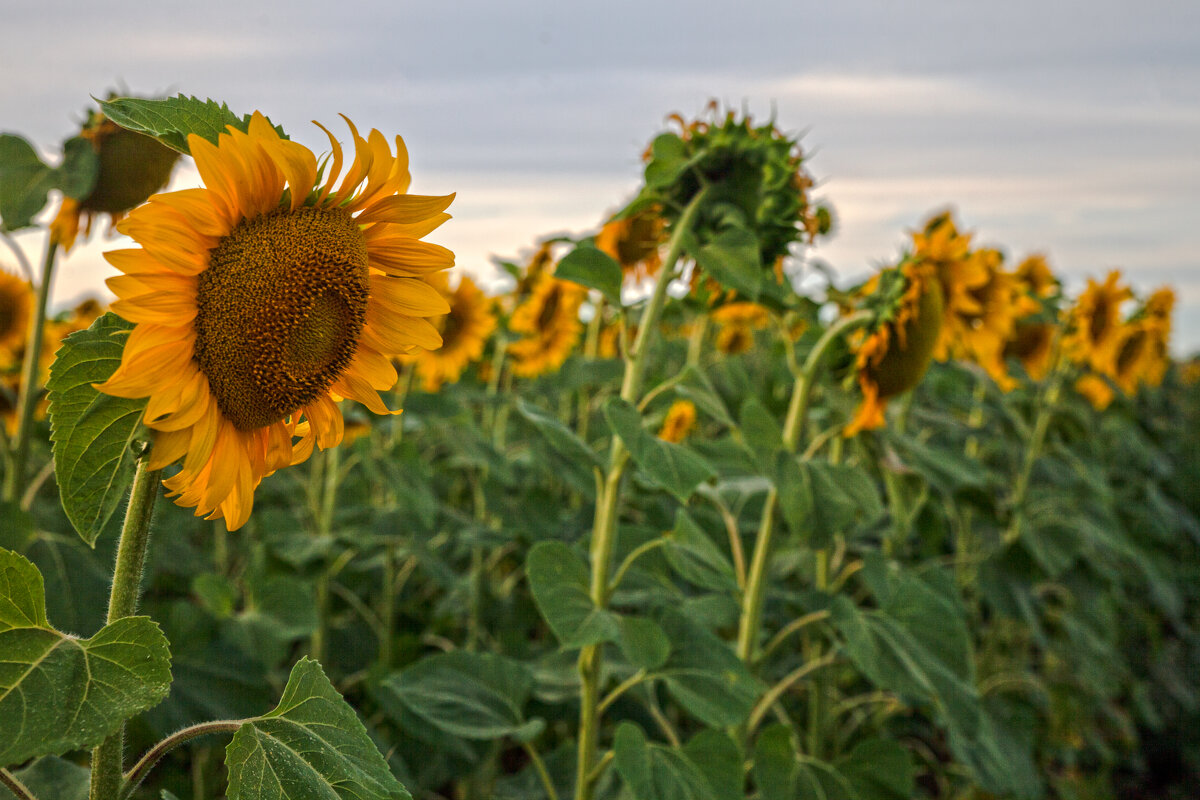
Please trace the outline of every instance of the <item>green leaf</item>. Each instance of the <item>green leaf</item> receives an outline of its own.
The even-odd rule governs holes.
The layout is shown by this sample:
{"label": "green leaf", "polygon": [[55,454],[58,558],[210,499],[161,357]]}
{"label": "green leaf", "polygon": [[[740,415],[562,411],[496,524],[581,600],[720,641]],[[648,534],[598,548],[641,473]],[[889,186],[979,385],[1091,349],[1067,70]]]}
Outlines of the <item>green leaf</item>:
{"label": "green leaf", "polygon": [[813,527],[809,524],[814,517],[814,501],[811,474],[794,455],[780,451],[776,456],[774,482],[777,489],[777,497],[783,519],[791,533],[805,546],[820,546],[812,544]]}
{"label": "green leaf", "polygon": [[554,277],[574,282],[593,289],[599,290],[610,303],[617,307],[621,307],[621,287],[624,279],[621,265],[606,253],[591,245],[580,245],[561,259],[555,268]]}
{"label": "green leaf", "polygon": [[756,743],[752,772],[761,800],[867,800],[857,795],[851,782],[830,764],[811,758],[798,759],[790,730],[784,725],[771,725],[761,732]]}
{"label": "green leaf", "polygon": [[595,451],[570,429],[554,416],[522,399],[518,399],[516,405],[517,411],[532,424],[545,439],[552,449],[564,458],[598,468],[602,468],[602,463]]}
{"label": "green leaf", "polygon": [[680,397],[691,400],[699,409],[715,420],[729,427],[735,427],[735,423],[712,383],[704,372],[694,365],[687,365],[680,374],[679,381],[674,390]]}
{"label": "green leaf", "polygon": [[242,724],[226,749],[226,764],[229,774],[228,795],[231,800],[310,800],[315,797],[342,800],[411,800],[411,796],[394,777],[354,711],[335,690],[316,661],[303,657],[293,668],[279,704],[273,711]]}
{"label": "green leaf", "polygon": [[20,508],[19,503],[10,501],[0,501],[0,547],[22,553],[31,543],[35,536],[33,520],[30,513]]}
{"label": "green leaf", "polygon": [[651,145],[651,158],[643,172],[647,189],[661,188],[670,185],[688,168],[689,163],[686,145],[680,137],[674,134],[664,133],[656,137]]}
{"label": "green leaf", "polygon": [[590,578],[588,569],[581,558],[564,543],[552,541],[535,544],[527,556],[526,571],[534,600],[543,617],[564,647],[577,648],[605,641],[614,641],[618,636],[618,619],[611,611],[596,608],[589,594]]}
{"label": "green leaf", "polygon": [[956,758],[970,767],[979,783],[986,791],[1023,800],[1035,800],[1044,794],[1040,768],[1034,754],[1036,742],[1037,721],[1035,712],[1028,705],[1003,697],[990,696],[986,699],[979,729],[974,737],[951,732],[950,748]]}
{"label": "green leaf", "polygon": [[684,747],[684,751],[689,759],[694,763],[703,775],[712,789],[715,800],[744,800],[743,758],[737,745],[726,732],[709,729],[705,729],[696,734]]}
{"label": "green leaf", "polygon": [[657,672],[673,697],[690,713],[712,727],[725,727],[744,723],[763,689],[762,685],[748,670],[727,643],[674,610],[664,613],[661,624],[673,646],[673,650],[666,664]]}
{"label": "green leaf", "polygon": [[827,548],[836,534],[853,531],[882,516],[883,508],[875,484],[861,467],[812,461],[800,461],[790,457],[790,463],[783,459],[776,463],[776,478],[784,518],[790,529],[812,548]]}
{"label": "green leaf", "polygon": [[623,615],[620,619],[620,626],[618,642],[622,652],[631,664],[640,669],[653,670],[663,665],[669,656],[671,644],[661,626],[651,619]]}
{"label": "green leaf", "polygon": [[[115,123],[126,129],[152,136],[167,146],[185,154],[191,154],[186,140],[189,134],[195,134],[213,144],[217,143],[219,135],[231,125],[242,131],[247,131],[251,115],[239,117],[224,104],[218,104],[210,99],[204,100],[180,94],[174,98],[158,99],[123,97],[98,101],[104,114]],[[276,131],[283,137],[283,130],[276,125]]]}
{"label": "green leaf", "polygon": [[761,292],[765,272],[762,266],[758,241],[754,233],[744,227],[730,227],[722,231],[708,244],[701,247],[694,255],[699,266],[718,282],[751,300],[756,300]]}
{"label": "green leaf", "polygon": [[36,756],[53,755],[99,743],[119,727],[124,720],[157,704],[166,696],[171,682],[169,645],[158,626],[147,617],[126,617],[106,626],[90,639],[79,639],[52,628],[46,616],[43,578],[35,566],[20,555],[0,550],[0,766],[16,765]]}
{"label": "green leaf", "polygon": [[604,404],[604,414],[612,430],[620,438],[643,473],[656,485],[668,491],[685,504],[697,486],[715,475],[713,468],[699,455],[683,446],[661,440],[643,428],[641,416],[635,407],[620,398],[612,397]]}
{"label": "green leaf", "polygon": [[682,753],[676,750],[647,743],[643,732],[635,723],[623,722],[617,728],[614,739],[614,767],[625,782],[635,800],[716,800],[711,787],[698,768]]}
{"label": "green leaf", "polygon": [[46,204],[49,191],[56,189],[74,199],[84,199],[94,189],[99,167],[99,160],[91,144],[79,136],[65,141],[63,161],[59,167],[53,168],[43,162],[32,145],[22,137],[11,134],[0,134],[0,230],[15,231],[32,225],[33,220]]}
{"label": "green leaf", "polygon": [[[33,795],[41,800],[87,800],[89,794],[90,770],[55,756],[48,756],[38,759],[28,766],[13,773],[30,791]],[[0,800],[16,800],[15,796],[6,788],[0,786]]]}
{"label": "green leaf", "polygon": [[783,446],[781,426],[757,398],[750,396],[743,403],[739,411],[741,436],[748,451],[759,464],[764,474],[769,474],[775,462],[775,455]]}
{"label": "green leaf", "polygon": [[894,739],[867,739],[856,745],[848,757],[838,762],[837,769],[853,785],[855,800],[910,800],[914,791],[914,769],[910,753]]}
{"label": "green leaf", "polygon": [[97,391],[92,384],[105,381],[119,366],[126,336],[132,325],[113,313],[105,313],[86,330],[69,335],[58,352],[47,383],[55,469],[62,506],[74,528],[89,545],[93,545],[124,495],[133,478],[135,455],[133,445],[147,400],[114,397]]}
{"label": "green leaf", "polygon": [[391,693],[418,717],[450,734],[468,739],[490,740],[508,736],[524,739],[531,734],[536,735],[543,727],[541,720],[526,721],[522,709],[529,696],[533,683],[533,672],[525,665],[498,655],[453,651],[430,656],[383,680],[379,691]]}
{"label": "green leaf", "polygon": [[664,549],[664,553],[672,568],[685,580],[700,587],[717,591],[733,592],[737,590],[737,583],[732,565],[729,560],[708,534],[701,529],[683,509],[677,509],[674,529],[667,534],[668,542]]}

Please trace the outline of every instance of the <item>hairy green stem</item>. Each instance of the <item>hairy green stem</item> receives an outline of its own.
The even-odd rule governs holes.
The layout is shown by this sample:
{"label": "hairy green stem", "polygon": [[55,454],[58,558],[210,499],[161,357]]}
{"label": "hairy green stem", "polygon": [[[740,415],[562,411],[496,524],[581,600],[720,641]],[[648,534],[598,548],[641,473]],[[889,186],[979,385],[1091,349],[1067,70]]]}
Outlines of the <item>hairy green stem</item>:
{"label": "hairy green stem", "polygon": [[19,800],[38,800],[38,798],[14,775],[6,769],[0,768],[0,785],[5,787]]}
{"label": "hairy green stem", "polygon": [[[139,458],[119,542],[106,621],[109,624],[136,613],[149,538],[153,509],[158,493],[161,470],[152,470],[148,468],[149,456],[147,452]],[[121,789],[124,729],[123,725],[94,749],[92,755],[89,799],[94,800],[116,800]]]}
{"label": "hairy green stem", "polygon": [[163,756],[185,742],[203,736],[224,733],[236,733],[246,720],[221,720],[197,724],[180,730],[157,743],[151,750],[147,751],[134,767],[125,774],[125,783],[120,796],[122,800],[129,797],[135,791],[147,774]]}
{"label": "hairy green stem", "polygon": [[[627,357],[620,397],[636,407],[640,396],[650,345],[667,298],[667,287],[673,278],[682,253],[684,240],[707,193],[702,189],[689,204],[676,224],[668,246],[668,253],[651,297],[639,322],[637,335]],[[598,493],[590,550],[591,570],[590,596],[596,608],[605,608],[608,602],[612,553],[615,544],[621,481],[630,456],[619,437],[614,436],[610,453],[609,468]],[[594,787],[590,778],[595,760],[599,723],[598,709],[602,660],[602,645],[585,646],[580,653],[578,667],[581,683],[581,702],[577,761],[576,800],[591,800]]]}
{"label": "hairy green stem", "polygon": [[[313,493],[316,505],[312,512],[316,528],[315,532],[318,537],[330,537],[332,533],[339,470],[340,448],[335,446],[319,453],[314,463],[314,476],[318,482]],[[315,661],[324,664],[327,656],[329,632],[329,617],[331,569],[325,564],[316,580],[316,597],[317,627],[310,640],[310,652]]]}
{"label": "hairy green stem", "polygon": [[47,310],[58,245],[51,236],[47,244],[40,282],[37,288],[34,314],[31,320],[22,369],[21,381],[16,410],[17,429],[8,471],[5,476],[3,498],[10,502],[17,502],[25,492],[26,468],[32,436],[34,410],[41,391],[39,372]]}
{"label": "hairy green stem", "polygon": [[[753,662],[759,634],[766,583],[765,579],[778,504],[778,491],[773,485],[768,492],[756,538],[743,601],[739,626],[737,654],[747,664]],[[800,437],[805,425],[813,388],[829,351],[840,336],[870,319],[873,314],[863,311],[844,317],[830,327],[818,341],[806,359],[802,373],[795,381],[783,430],[783,446],[787,453],[797,452]]]}

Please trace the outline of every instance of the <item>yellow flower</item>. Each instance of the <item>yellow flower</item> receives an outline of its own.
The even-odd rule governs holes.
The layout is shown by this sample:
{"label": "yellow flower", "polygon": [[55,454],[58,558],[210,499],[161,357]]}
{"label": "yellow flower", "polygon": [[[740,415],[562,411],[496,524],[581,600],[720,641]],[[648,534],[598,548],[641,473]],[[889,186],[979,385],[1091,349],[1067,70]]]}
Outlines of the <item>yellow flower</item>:
{"label": "yellow flower", "polygon": [[677,400],[669,408],[657,437],[668,442],[677,443],[682,442],[689,434],[696,424],[696,410],[694,404],[688,400]]}
{"label": "yellow flower", "polygon": [[1059,282],[1050,269],[1044,256],[1040,254],[1035,254],[1028,257],[1019,264],[1014,272],[1014,276],[1019,285],[1032,296],[1039,299],[1045,299],[1053,296],[1059,292]]}
{"label": "yellow flower", "polygon": [[733,355],[745,352],[754,346],[754,331],[764,329],[769,321],[769,313],[766,307],[752,302],[740,301],[725,304],[712,313],[711,318],[719,326],[714,345],[720,352]]}
{"label": "yellow flower", "polygon": [[970,289],[967,294],[975,304],[973,308],[961,305],[946,316],[946,326],[954,338],[948,349],[954,356],[978,363],[1002,389],[1009,390],[1017,384],[1008,374],[1004,359],[1005,345],[1015,337],[1016,321],[1038,311],[1041,304],[1025,293],[1015,276],[1002,269],[1003,255],[997,250],[985,248],[971,253],[970,260],[977,262],[986,276],[986,281]]}
{"label": "yellow flower", "polygon": [[451,292],[441,273],[436,273],[441,280],[435,283],[450,305],[449,314],[433,320],[442,338],[442,347],[402,358],[415,360],[417,374],[421,379],[423,389],[428,392],[437,391],[443,384],[457,382],[468,364],[481,358],[487,340],[494,330],[497,323],[492,300],[485,295],[468,276],[463,276],[458,286]]}
{"label": "yellow flower", "polygon": [[[933,265],[923,260],[907,260],[895,270],[907,283],[892,317],[862,337],[856,350],[855,367],[863,399],[854,417],[843,432],[849,438],[862,430],[881,428],[885,423],[884,410],[888,400],[915,387],[926,374],[943,326],[945,307],[941,285]],[[872,291],[881,291],[882,281],[872,281]]]}
{"label": "yellow flower", "polygon": [[1115,374],[1115,362],[1121,338],[1121,304],[1132,297],[1131,289],[1120,284],[1121,274],[1117,269],[1108,274],[1104,283],[1100,284],[1089,278],[1087,287],[1078,299],[1069,314],[1069,330],[1064,340],[1064,349],[1068,356],[1078,363],[1088,366],[1096,372],[1110,377]]}
{"label": "yellow flower", "polygon": [[149,399],[143,422],[156,432],[149,468],[158,469],[183,459],[181,471],[164,481],[180,505],[197,507],[197,514],[223,519],[232,531],[250,516],[254,490],[264,476],[307,457],[314,447],[335,447],[344,436],[339,400],[349,397],[379,414],[390,413],[377,394],[397,380],[391,357],[417,347],[436,348],[441,338],[427,318],[448,312],[448,303],[422,277],[453,265],[453,252],[418,240],[450,217],[444,211],[454,197],[410,196],[407,150],[398,136],[394,156],[385,137],[374,129],[365,140],[348,120],[356,155],[342,178],[343,149],[327,130],[333,154],[323,169],[307,147],[282,139],[262,115],[255,112],[245,133],[230,126],[215,145],[193,134],[187,140],[205,187],[155,195],[116,227],[142,246],[105,253],[122,275],[107,282],[118,298],[111,309],[135,324],[116,372],[98,389],[117,396]]}
{"label": "yellow flower", "polygon": [[661,267],[660,246],[664,239],[665,221],[654,206],[637,212],[623,219],[613,220],[605,224],[595,240],[596,247],[610,256],[619,263],[625,276],[635,281],[639,281],[655,276]]}
{"label": "yellow flower", "polygon": [[1092,372],[1088,372],[1076,380],[1075,385],[1076,391],[1091,403],[1096,410],[1102,411],[1110,405],[1115,395],[1114,391],[1104,378]]}
{"label": "yellow flower", "polygon": [[1012,338],[1005,344],[1004,357],[1016,357],[1022,364],[1029,377],[1035,381],[1040,381],[1048,374],[1053,356],[1053,342],[1057,327],[1053,324],[1042,322],[1018,322]]}
{"label": "yellow flower", "polygon": [[1170,316],[1175,300],[1174,292],[1168,288],[1162,288],[1151,295],[1138,314],[1120,328],[1119,342],[1115,349],[1114,372],[1112,376],[1118,387],[1128,395],[1134,394],[1140,385],[1160,386],[1170,362],[1168,345],[1171,326]]}
{"label": "yellow flower", "polygon": [[539,273],[533,284],[530,296],[514,310],[509,322],[509,330],[524,336],[508,345],[508,352],[513,360],[513,373],[520,377],[533,377],[557,370],[565,361],[578,342],[583,329],[578,312],[587,294],[587,288],[572,282],[560,280],[545,271]]}
{"label": "yellow flower", "polygon": [[0,268],[0,370],[12,365],[25,346],[29,330],[29,321],[34,301],[33,290],[29,282]]}
{"label": "yellow flower", "polygon": [[79,135],[90,142],[98,157],[99,168],[95,185],[88,197],[78,201],[64,197],[60,210],[50,226],[52,238],[66,250],[74,246],[82,221],[85,237],[89,235],[95,218],[105,214],[109,216],[110,228],[130,210],[144,202],[153,193],[165,187],[180,154],[149,136],[124,129],[107,119],[102,112],[95,111],[83,127]]}

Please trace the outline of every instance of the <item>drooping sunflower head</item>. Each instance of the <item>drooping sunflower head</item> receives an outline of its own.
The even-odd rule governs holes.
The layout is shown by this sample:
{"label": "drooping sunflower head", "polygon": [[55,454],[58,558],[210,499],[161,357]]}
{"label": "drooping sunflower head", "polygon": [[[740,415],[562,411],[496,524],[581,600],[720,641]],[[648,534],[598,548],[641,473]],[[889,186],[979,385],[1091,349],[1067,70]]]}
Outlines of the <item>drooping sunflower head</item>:
{"label": "drooping sunflower head", "polygon": [[1017,323],[1012,338],[1005,343],[1004,356],[1018,359],[1031,379],[1039,382],[1047,375],[1052,365],[1054,338],[1058,329],[1054,323],[1038,321],[1023,321]]}
{"label": "drooping sunflower head", "polygon": [[596,237],[594,245],[619,263],[626,278],[637,282],[656,275],[661,266],[660,248],[664,240],[665,222],[658,207],[650,206],[624,217],[607,222]]}
{"label": "drooping sunflower head", "polygon": [[1141,384],[1156,386],[1160,384],[1170,364],[1169,343],[1171,328],[1171,314],[1175,301],[1174,291],[1165,287],[1154,292],[1120,329],[1116,346],[1113,380],[1125,394],[1133,395]]}
{"label": "drooping sunflower head", "polygon": [[943,361],[958,357],[961,352],[960,332],[965,323],[956,324],[956,320],[981,314],[984,309],[975,293],[987,285],[989,278],[986,259],[973,257],[970,248],[971,234],[961,234],[951,212],[947,210],[932,216],[919,231],[913,233],[913,258],[932,266],[941,285],[944,302],[946,323],[942,328],[941,336],[935,348],[934,358]]}
{"label": "drooping sunflower head", "polygon": [[468,365],[482,357],[484,346],[498,324],[493,301],[482,292],[469,276],[463,275],[456,289],[450,290],[444,279],[438,282],[440,291],[449,303],[450,309],[447,314],[431,320],[442,336],[441,348],[401,357],[415,362],[415,368],[425,391],[436,392],[443,384],[457,382]]}
{"label": "drooping sunflower head", "polygon": [[1121,306],[1133,296],[1130,288],[1122,284],[1120,270],[1111,270],[1103,284],[1089,278],[1087,286],[1069,313],[1069,330],[1064,340],[1064,349],[1068,356],[1078,363],[1084,364],[1102,375],[1113,376],[1115,371],[1115,360],[1120,338]]}
{"label": "drooping sunflower head", "polygon": [[1019,285],[1031,296],[1038,299],[1046,299],[1056,296],[1060,291],[1060,283],[1051,270],[1044,256],[1040,254],[1034,254],[1024,259],[1017,267],[1014,272],[1014,276]]}
{"label": "drooping sunflower head", "polygon": [[444,211],[454,197],[409,196],[408,158],[402,139],[395,138],[396,153],[376,129],[365,140],[347,119],[356,153],[344,176],[342,145],[326,130],[333,154],[323,166],[308,148],[284,138],[257,112],[243,132],[232,126],[213,143],[192,134],[187,141],[205,187],[155,195],[117,226],[142,246],[105,254],[122,275],[107,282],[118,298],[111,309],[133,323],[119,369],[99,389],[118,396],[149,399],[143,421],[157,433],[149,465],[156,470],[183,459],[182,470],[165,481],[179,503],[239,528],[250,515],[254,489],[264,476],[308,456],[313,447],[335,447],[344,433],[338,401],[353,398],[377,413],[389,413],[377,393],[397,380],[390,358],[416,348],[435,349],[442,340],[429,318],[448,312],[448,303],[423,277],[453,265],[451,251],[419,240],[450,217]]}
{"label": "drooping sunflower head", "polygon": [[0,369],[13,362],[18,352],[24,347],[29,328],[29,320],[34,300],[32,287],[28,282],[4,269],[0,269]]}
{"label": "drooping sunflower head", "polygon": [[682,442],[689,434],[696,424],[696,409],[694,403],[689,400],[677,400],[669,407],[657,437],[667,442],[676,443]]}
{"label": "drooping sunflower head", "polygon": [[970,254],[969,259],[977,263],[986,280],[966,291],[972,305],[961,304],[947,315],[947,326],[953,339],[947,348],[954,356],[978,363],[1005,391],[1013,388],[1017,383],[1008,375],[1004,357],[1005,346],[1014,338],[1017,322],[1038,311],[1041,304],[1025,292],[1013,273],[1003,270],[1003,256],[999,251],[989,248],[982,248]]}
{"label": "drooping sunflower head", "polygon": [[759,304],[746,301],[735,301],[724,305],[712,312],[711,319],[718,327],[714,343],[717,350],[728,355],[735,355],[749,351],[754,345],[754,332],[766,328],[770,320],[769,309]]}
{"label": "drooping sunflower head", "polygon": [[856,336],[855,363],[857,381],[864,399],[843,433],[851,437],[860,431],[882,427],[885,423],[884,412],[888,400],[914,388],[927,372],[942,329],[945,310],[941,284],[932,265],[920,259],[907,259],[897,267],[881,272],[871,284],[873,289],[865,304],[876,311],[876,323]]}
{"label": "drooping sunflower head", "polygon": [[91,144],[98,157],[98,171],[94,187],[86,198],[78,201],[65,196],[59,211],[51,225],[51,233],[57,243],[67,250],[73,247],[82,223],[85,237],[90,234],[93,221],[101,215],[108,215],[111,227],[129,211],[147,200],[150,195],[166,186],[180,154],[149,136],[122,128],[111,121],[101,111],[93,111],[78,134]]}
{"label": "drooping sunflower head", "polygon": [[587,294],[587,288],[579,284],[558,279],[548,272],[542,272],[534,283],[530,296],[516,308],[509,320],[509,330],[522,336],[508,345],[508,353],[513,360],[513,374],[522,377],[533,377],[554,371],[560,368],[579,341],[583,328],[578,314]]}

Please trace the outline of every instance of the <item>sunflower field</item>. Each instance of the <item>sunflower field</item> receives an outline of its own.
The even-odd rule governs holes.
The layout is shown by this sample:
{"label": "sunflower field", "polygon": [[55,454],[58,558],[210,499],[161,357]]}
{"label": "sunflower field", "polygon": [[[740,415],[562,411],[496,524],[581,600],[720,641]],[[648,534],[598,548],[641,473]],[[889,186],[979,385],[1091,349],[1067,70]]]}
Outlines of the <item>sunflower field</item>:
{"label": "sunflower field", "polygon": [[[505,279],[476,283],[437,240],[455,198],[412,194],[405,142],[343,123],[326,129],[329,150],[315,154],[266,118],[182,95],[166,99],[109,97],[51,166],[18,134],[0,135],[0,231],[16,262],[0,271],[0,797],[4,800],[398,800],[811,800],[1195,798],[1200,782],[1200,364],[1171,358],[1172,289],[1137,291],[1114,269],[1070,296],[1045,257],[979,246],[950,210],[914,222],[909,246],[859,286],[842,286],[809,255],[835,228],[798,141],[770,123],[712,105],[694,120],[674,115],[645,151],[643,185],[591,233],[531,240],[527,255],[500,262]],[[48,287],[68,253],[101,220],[133,241],[107,253],[115,302],[50,313]],[[173,167],[192,158],[204,185],[165,192]],[[32,261],[9,234],[43,226],[45,257]]]}

